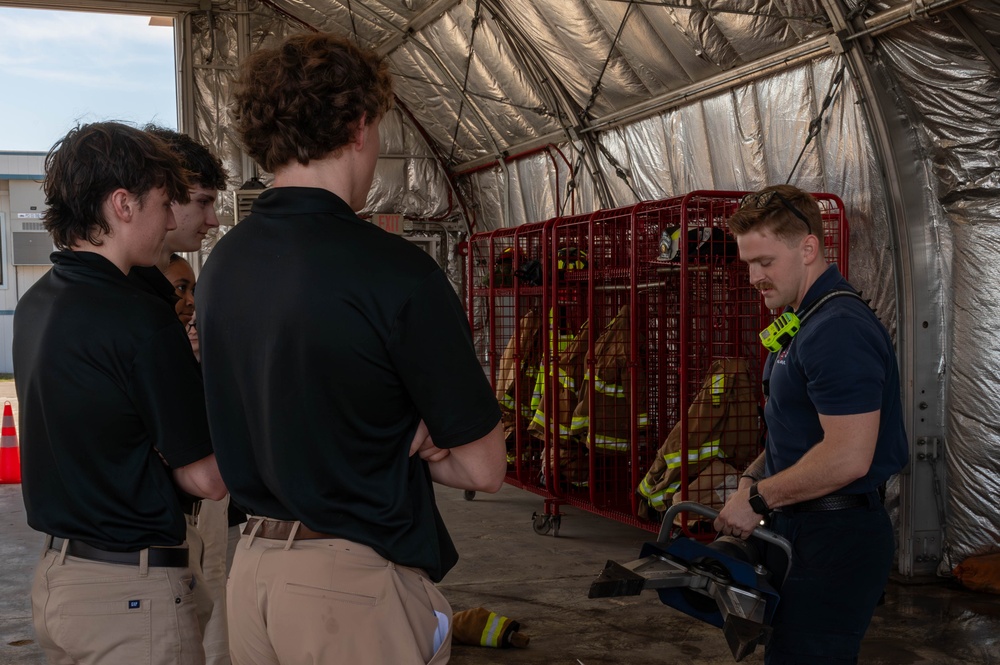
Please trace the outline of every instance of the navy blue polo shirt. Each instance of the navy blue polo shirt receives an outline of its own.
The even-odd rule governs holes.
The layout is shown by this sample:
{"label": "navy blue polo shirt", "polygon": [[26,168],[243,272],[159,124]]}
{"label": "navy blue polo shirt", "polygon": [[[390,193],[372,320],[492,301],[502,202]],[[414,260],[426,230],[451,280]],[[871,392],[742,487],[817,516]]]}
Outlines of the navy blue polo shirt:
{"label": "navy blue polo shirt", "polygon": [[[908,445],[903,425],[898,364],[889,334],[870,308],[861,300],[851,297],[837,297],[829,300],[811,314],[791,343],[770,359],[769,396],[765,409],[768,437],[766,449],[766,476],[773,475],[791,466],[824,437],[818,415],[839,416],[881,411],[875,455],[868,474],[839,490],[840,494],[855,494],[873,491],[908,462]],[[840,273],[836,265],[831,265],[809,289],[800,306],[799,312],[831,290],[854,290]]]}

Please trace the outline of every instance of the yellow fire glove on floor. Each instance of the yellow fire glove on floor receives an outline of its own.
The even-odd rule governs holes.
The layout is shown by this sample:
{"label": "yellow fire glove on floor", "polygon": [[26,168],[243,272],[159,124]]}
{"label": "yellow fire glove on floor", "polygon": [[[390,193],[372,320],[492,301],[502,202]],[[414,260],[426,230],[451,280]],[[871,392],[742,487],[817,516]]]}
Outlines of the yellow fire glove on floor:
{"label": "yellow fire glove on floor", "polygon": [[477,608],[453,613],[453,641],[464,645],[477,645],[498,648],[518,647],[522,648],[528,646],[529,638],[519,633],[520,626],[518,622],[492,612],[483,608]]}

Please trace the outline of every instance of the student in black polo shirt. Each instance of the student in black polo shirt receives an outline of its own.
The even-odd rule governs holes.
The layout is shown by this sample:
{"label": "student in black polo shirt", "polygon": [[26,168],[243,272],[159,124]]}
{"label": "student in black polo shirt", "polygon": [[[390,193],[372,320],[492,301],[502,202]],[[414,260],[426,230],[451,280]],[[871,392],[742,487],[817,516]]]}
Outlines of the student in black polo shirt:
{"label": "student in black polo shirt", "polygon": [[231,651],[234,664],[341,663],[356,665],[410,665],[446,662],[450,653],[450,606],[434,585],[456,563],[457,553],[435,505],[432,481],[465,490],[497,491],[507,467],[498,403],[476,357],[464,309],[441,268],[415,245],[360,219],[379,156],[379,122],[393,101],[386,61],[328,33],[290,37],[276,48],[258,50],[245,61],[234,95],[238,130],[249,154],[274,176],[274,187],[260,194],[249,216],[219,240],[198,280],[197,315],[211,431],[220,465],[235,501],[252,512],[232,566],[228,589]]}
{"label": "student in black polo shirt", "polygon": [[[204,645],[207,665],[230,665],[225,595],[228,566],[240,537],[239,525],[246,521],[246,515],[226,498],[221,501],[202,500],[198,502],[199,510],[189,521],[188,538],[189,544],[201,541],[200,579],[206,593],[195,597],[199,604],[199,612],[205,612],[207,621],[204,627]],[[176,254],[171,254],[164,276],[174,287],[176,296],[175,311],[185,330],[195,356],[200,362],[199,343],[195,321],[195,303],[194,294],[196,279],[192,268],[188,261]]]}
{"label": "student in black polo shirt", "polygon": [[178,160],[161,141],[127,125],[110,122],[75,127],[55,146],[46,159],[46,226],[59,250],[52,255],[54,266],[20,299],[14,319],[13,360],[20,410],[24,501],[29,525],[46,534],[45,552],[37,567],[32,594],[33,619],[39,643],[52,663],[204,663],[200,631],[195,615],[185,539],[185,523],[174,485],[195,496],[220,498],[226,494],[209,441],[199,369],[173,310],[126,278],[131,267],[156,263],[166,231],[175,226],[170,202],[187,200],[189,188]]}
{"label": "student in black polo shirt", "polygon": [[[193,289],[195,278],[192,267],[175,252],[199,252],[207,234],[220,223],[214,209],[220,190],[225,190],[227,174],[222,162],[204,145],[186,134],[149,124],[142,129],[165,142],[188,172],[190,201],[185,202],[175,201],[171,207],[177,227],[167,232],[156,266],[133,268],[129,275],[135,282],[174,306],[182,324],[187,325],[194,309]],[[196,602],[203,627],[206,665],[229,665],[225,607],[225,570],[228,534],[227,516],[239,523],[245,522],[245,516],[231,504],[228,496],[221,501],[194,501],[192,497],[181,497],[188,524],[187,538],[198,583]],[[184,275],[175,274],[182,268],[187,268]]]}

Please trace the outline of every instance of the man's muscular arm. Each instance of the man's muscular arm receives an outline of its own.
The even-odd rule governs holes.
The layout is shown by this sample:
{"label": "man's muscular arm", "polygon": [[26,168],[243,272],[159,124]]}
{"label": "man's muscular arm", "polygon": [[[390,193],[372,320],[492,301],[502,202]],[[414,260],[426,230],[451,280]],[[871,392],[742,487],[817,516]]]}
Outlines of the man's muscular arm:
{"label": "man's muscular arm", "polygon": [[434,444],[422,419],[410,447],[410,456],[417,454],[428,463],[433,481],[453,488],[491,493],[498,491],[502,485],[507,466],[503,426],[501,422],[488,434],[477,441],[447,449],[439,449]]}
{"label": "man's muscular arm", "polygon": [[219,472],[215,455],[212,454],[202,459],[172,471],[174,481],[184,491],[194,496],[216,500],[220,500],[225,497],[227,490]]}
{"label": "man's muscular arm", "polygon": [[[772,509],[827,495],[840,489],[868,473],[875,451],[880,420],[880,410],[866,413],[838,416],[818,416],[824,432],[824,439],[811,448],[795,465],[758,483],[758,491]],[[715,528],[723,534],[747,538],[755,527],[759,525],[761,518],[749,505],[749,489],[752,483],[751,479],[741,478],[738,490],[729,500],[715,521]]]}

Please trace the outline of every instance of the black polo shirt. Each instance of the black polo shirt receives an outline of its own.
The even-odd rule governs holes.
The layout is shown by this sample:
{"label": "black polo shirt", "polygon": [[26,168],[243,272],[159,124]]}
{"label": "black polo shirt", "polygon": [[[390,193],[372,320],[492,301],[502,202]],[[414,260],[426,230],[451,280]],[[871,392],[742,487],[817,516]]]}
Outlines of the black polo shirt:
{"label": "black polo shirt", "polygon": [[29,526],[57,537],[77,539],[109,550],[132,551],[155,545],[178,545],[185,540],[185,523],[170,473],[160,456],[174,469],[211,455],[200,373],[184,331],[171,307],[138,288],[106,258],[92,252],[54,252],[52,269],[27,291],[18,303],[14,319],[13,362],[19,405],[23,492]]}
{"label": "black polo shirt", "polygon": [[[159,268],[155,266],[136,266],[131,269],[128,276],[132,283],[149,294],[161,299],[171,307],[172,311],[176,312],[175,305],[179,298],[173,285]],[[192,515],[194,506],[201,499],[188,493],[177,487],[178,496],[183,512]],[[178,324],[182,325],[178,317]]]}
{"label": "black polo shirt", "polygon": [[159,297],[173,308],[179,299],[175,288],[158,267],[154,266],[136,266],[131,269],[128,275],[133,284],[152,295]]}
{"label": "black polo shirt", "polygon": [[[135,266],[129,273],[129,278],[135,284],[152,295],[161,298],[173,308],[179,299],[175,288],[160,269],[156,266],[146,267]],[[227,511],[227,522],[230,527],[242,524],[247,521],[247,515],[240,507],[230,500]],[[181,505],[185,513],[191,513],[194,504],[200,499],[178,489],[178,494]]]}
{"label": "black polo shirt", "polygon": [[197,293],[198,323],[212,437],[220,469],[234,499],[252,514],[303,522],[309,528],[366,544],[393,562],[426,570],[437,581],[458,559],[437,510],[427,464],[407,451],[420,418],[424,419],[437,446],[450,449],[488,435],[500,419],[498,405],[475,354],[465,311],[443,272],[432,259],[413,244],[358,218],[344,201],[324,189],[278,188],[265,191],[254,204],[251,215],[220,239],[201,273]]}

